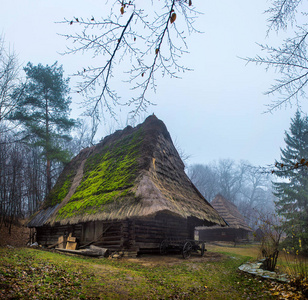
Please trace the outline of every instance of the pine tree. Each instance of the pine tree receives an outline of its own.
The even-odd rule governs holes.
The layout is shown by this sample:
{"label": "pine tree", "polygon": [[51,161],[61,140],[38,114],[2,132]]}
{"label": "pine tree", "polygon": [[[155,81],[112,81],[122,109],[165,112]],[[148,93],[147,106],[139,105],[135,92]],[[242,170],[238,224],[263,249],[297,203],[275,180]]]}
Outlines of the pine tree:
{"label": "pine tree", "polygon": [[291,121],[290,131],[285,133],[285,141],[286,145],[285,149],[281,149],[281,162],[275,162],[278,169],[275,173],[280,179],[279,181],[273,183],[275,192],[274,193],[277,197],[276,206],[278,214],[284,218],[284,225],[288,243],[292,240],[292,246],[302,248],[298,250],[308,251],[308,167],[304,165],[298,168],[298,162],[303,161],[308,157],[308,117],[301,117],[300,112],[296,112],[295,117]]}
{"label": "pine tree", "polygon": [[24,69],[26,76],[26,83],[19,87],[15,92],[16,95],[22,95],[18,102],[18,106],[11,116],[11,120],[19,121],[24,129],[24,140],[33,146],[41,148],[43,156],[46,161],[46,193],[50,192],[52,185],[52,178],[51,174],[52,166],[52,162],[64,162],[68,160],[68,153],[61,148],[61,142],[70,140],[69,130],[75,125],[75,121],[69,117],[71,99],[68,96],[70,90],[68,85],[69,79],[63,78],[63,70],[62,66],[58,67],[56,62],[51,66],[38,64],[36,67],[30,61]]}

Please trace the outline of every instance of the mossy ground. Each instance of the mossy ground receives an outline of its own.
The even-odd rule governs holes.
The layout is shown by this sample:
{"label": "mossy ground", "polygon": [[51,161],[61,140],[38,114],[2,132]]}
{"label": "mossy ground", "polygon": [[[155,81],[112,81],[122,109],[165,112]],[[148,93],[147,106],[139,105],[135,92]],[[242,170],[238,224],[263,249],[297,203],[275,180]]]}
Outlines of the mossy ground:
{"label": "mossy ground", "polygon": [[165,258],[158,257],[159,264],[149,265],[143,264],[136,259],[133,261],[125,259],[116,260],[104,259],[87,259],[32,249],[15,249],[0,248],[0,255],[2,259],[0,263],[0,299],[7,299],[125,299],[241,299],[276,299],[269,294],[270,283],[250,276],[245,276],[237,271],[237,267],[251,257],[230,254],[222,256],[221,259],[212,261],[206,257],[211,257],[211,253],[207,253],[202,259],[198,254],[194,259],[184,260],[179,258],[171,265],[163,262]]}
{"label": "mossy ground", "polygon": [[140,130],[132,134],[127,136],[118,142],[104,147],[99,153],[95,153],[88,158],[85,164],[83,179],[68,203],[60,209],[57,218],[58,220],[86,214],[95,214],[108,209],[108,204],[134,198],[134,194],[132,190],[135,180],[138,174],[138,159],[140,155],[140,146],[142,142],[142,132]]}

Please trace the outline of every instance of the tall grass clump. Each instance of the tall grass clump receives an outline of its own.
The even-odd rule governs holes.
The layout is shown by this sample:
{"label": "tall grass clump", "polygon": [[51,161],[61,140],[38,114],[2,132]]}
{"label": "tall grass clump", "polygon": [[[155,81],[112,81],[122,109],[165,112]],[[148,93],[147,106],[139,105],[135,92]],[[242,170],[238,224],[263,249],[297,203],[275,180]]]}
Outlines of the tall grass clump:
{"label": "tall grass clump", "polygon": [[290,276],[291,280],[291,285],[295,288],[301,291],[304,296],[308,299],[308,260],[307,256],[303,255],[302,242],[300,237],[295,243],[295,238],[292,247],[287,248],[283,248],[283,252],[285,257],[285,272]]}

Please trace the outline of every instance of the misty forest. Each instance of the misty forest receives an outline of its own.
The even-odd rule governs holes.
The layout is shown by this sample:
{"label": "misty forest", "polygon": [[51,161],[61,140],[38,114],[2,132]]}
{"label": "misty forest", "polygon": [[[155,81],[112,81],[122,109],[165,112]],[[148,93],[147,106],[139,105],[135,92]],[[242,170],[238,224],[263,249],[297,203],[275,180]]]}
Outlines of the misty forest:
{"label": "misty forest", "polygon": [[[22,64],[3,33],[0,37],[0,252],[5,261],[0,264],[0,299],[11,299],[167,299],[306,299],[308,295],[307,265],[308,245],[308,115],[298,103],[305,101],[308,80],[307,63],[307,34],[305,1],[273,0],[268,2],[268,30],[278,34],[287,28],[290,35],[278,46],[260,45],[263,55],[241,59],[250,66],[275,70],[277,78],[267,93],[274,101],[268,104],[268,111],[274,114],[276,109],[288,109],[289,104],[298,107],[287,128],[280,128],[284,135],[284,144],[280,145],[280,154],[271,165],[254,165],[249,161],[218,157],[207,163],[190,163],[190,154],[171,137],[159,115],[155,116],[150,109],[155,103],[152,92],[160,88],[157,78],[165,75],[177,81],[181,72],[190,70],[190,66],[183,63],[182,57],[188,55],[189,44],[188,35],[201,34],[194,24],[199,15],[198,4],[190,0],[174,0],[152,1],[148,7],[136,1],[118,1],[107,1],[106,7],[111,8],[110,14],[103,13],[100,19],[92,16],[64,16],[60,23],[70,28],[67,34],[61,34],[66,47],[64,55],[91,54],[95,61],[71,76],[65,74],[66,66],[52,60],[49,64],[28,62]],[[93,246],[92,251],[105,251],[98,257],[109,255],[110,260],[95,261],[91,258],[78,259],[74,256],[66,256],[58,249],[65,242],[75,248],[63,247],[63,251],[78,251]],[[262,275],[236,270],[239,266],[256,260],[261,261],[264,269],[286,277],[259,280]],[[189,260],[167,261],[163,255],[178,249]],[[120,81],[130,85],[130,89],[124,102],[117,92]],[[126,125],[122,126],[117,112],[119,107],[127,110]],[[71,112],[73,105],[81,105],[82,111],[79,117],[73,118]],[[114,122],[119,125],[106,136],[102,136],[101,127],[113,127]],[[239,237],[232,229],[245,228],[245,233]],[[120,257],[137,257],[140,261],[126,261]],[[196,139],[206,139],[206,133],[196,133]],[[82,99],[82,103],[74,103],[76,92]],[[25,236],[16,235],[21,229],[27,231]],[[105,267],[110,271],[109,277],[102,272]],[[196,234],[206,243],[196,241]],[[192,255],[195,249],[202,257]],[[16,247],[13,239],[21,241]],[[30,252],[34,249],[50,250]]]}

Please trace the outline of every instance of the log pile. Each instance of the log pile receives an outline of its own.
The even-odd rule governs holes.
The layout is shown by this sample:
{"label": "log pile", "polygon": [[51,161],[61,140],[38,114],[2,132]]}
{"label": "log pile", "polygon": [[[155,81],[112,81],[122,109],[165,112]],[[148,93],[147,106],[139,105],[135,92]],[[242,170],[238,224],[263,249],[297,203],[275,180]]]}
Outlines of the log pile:
{"label": "log pile", "polygon": [[110,254],[109,253],[108,249],[95,246],[91,245],[90,247],[86,249],[72,250],[70,249],[56,248],[57,251],[62,252],[79,255],[94,257],[106,257]]}

